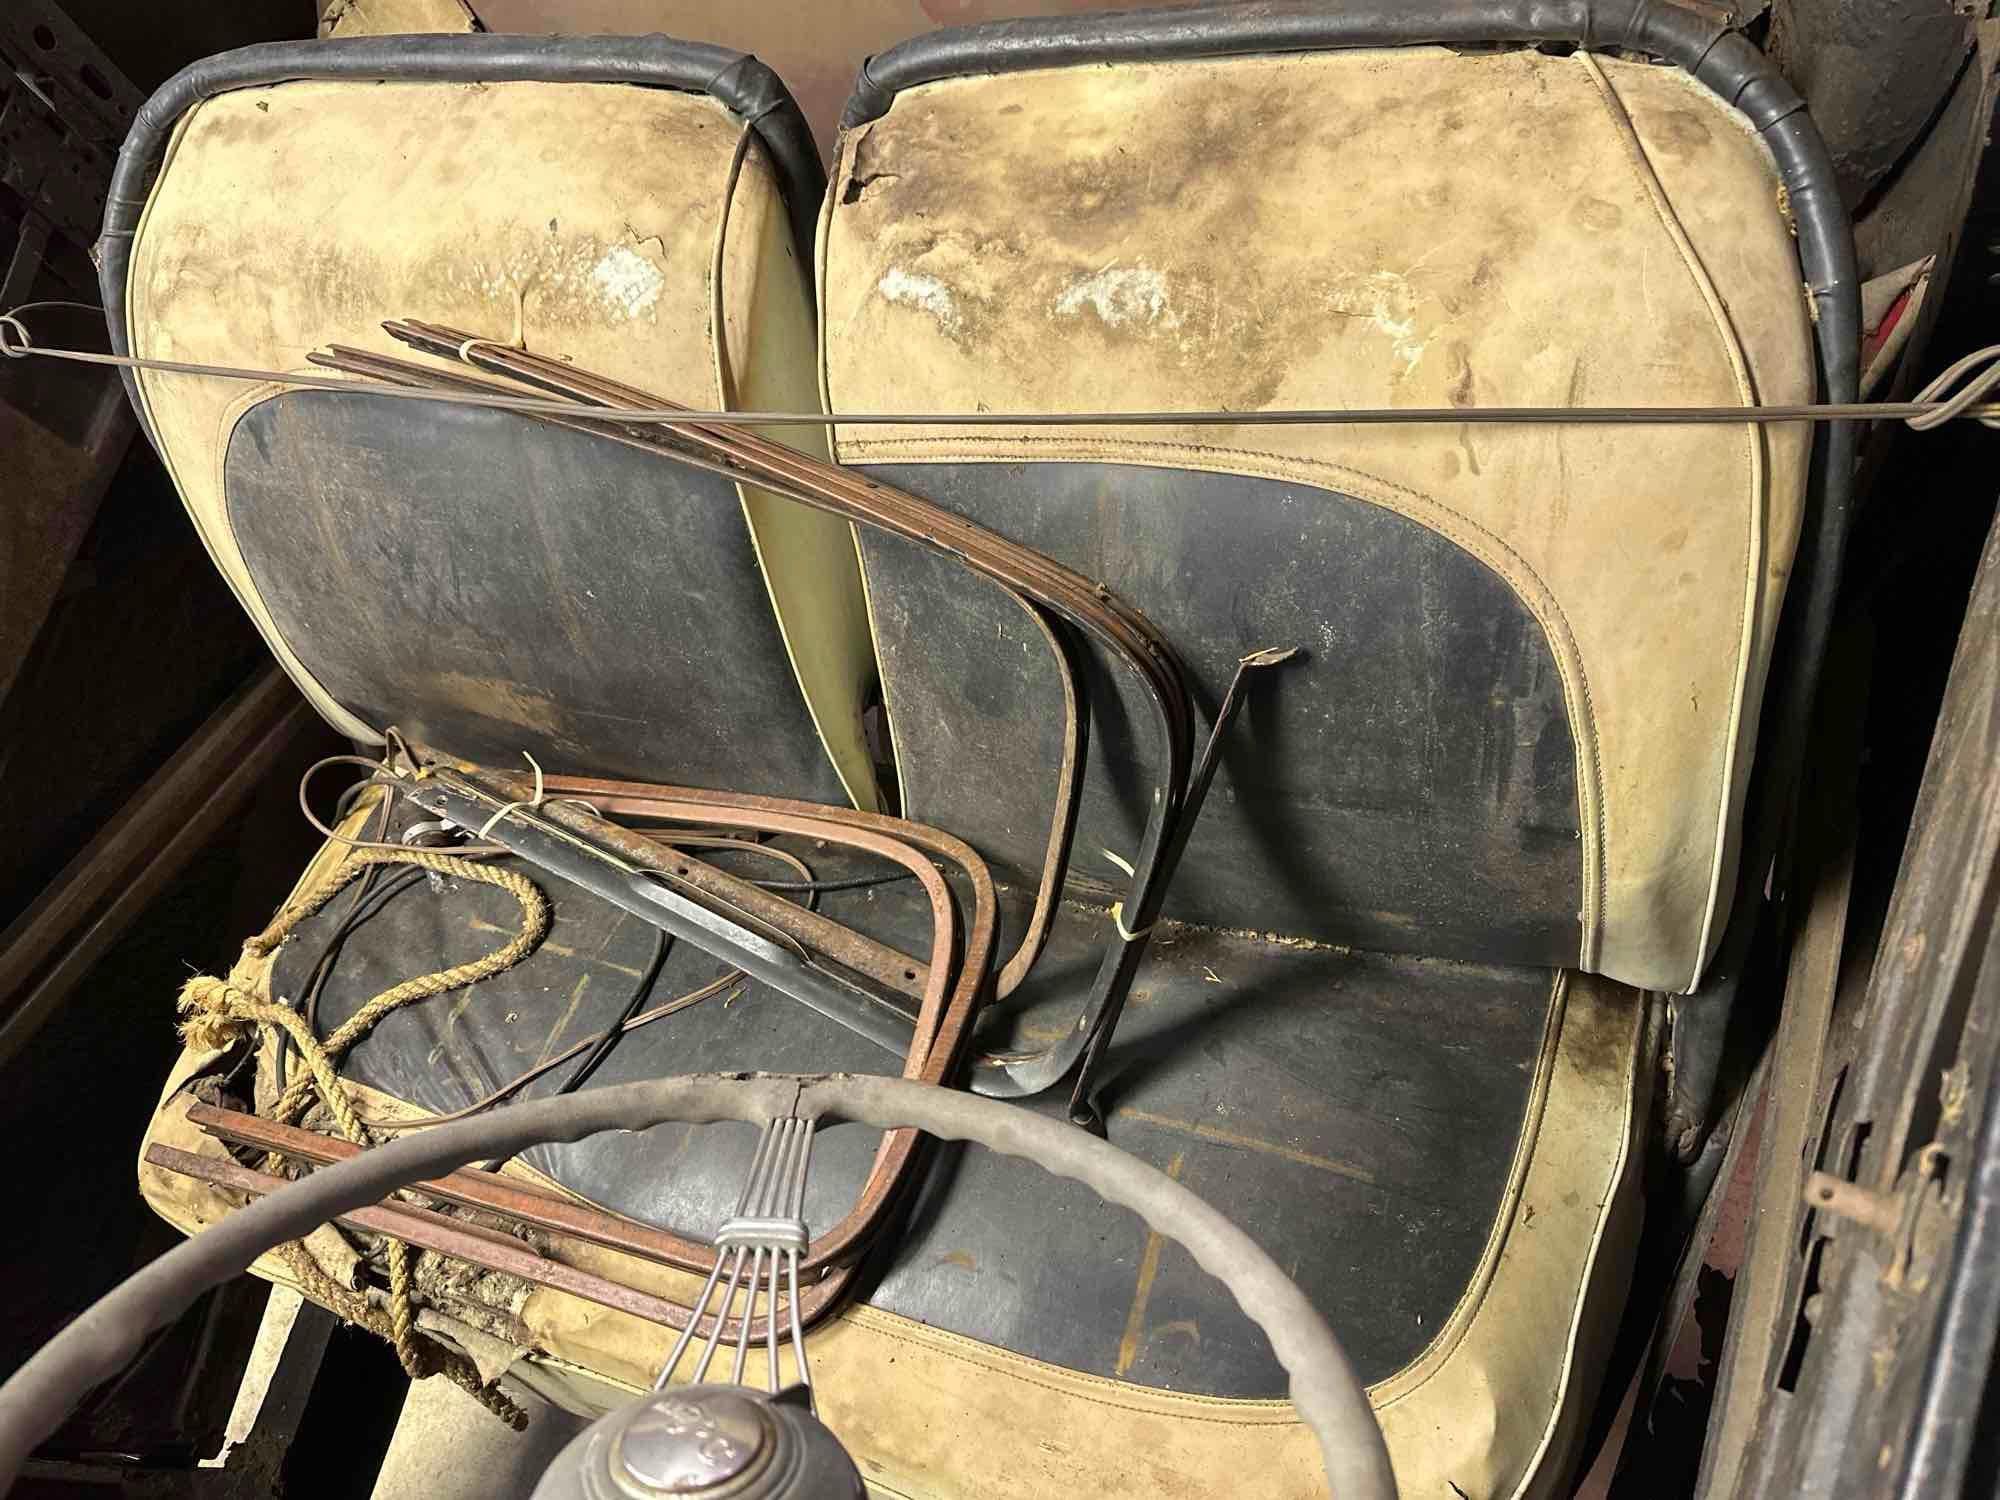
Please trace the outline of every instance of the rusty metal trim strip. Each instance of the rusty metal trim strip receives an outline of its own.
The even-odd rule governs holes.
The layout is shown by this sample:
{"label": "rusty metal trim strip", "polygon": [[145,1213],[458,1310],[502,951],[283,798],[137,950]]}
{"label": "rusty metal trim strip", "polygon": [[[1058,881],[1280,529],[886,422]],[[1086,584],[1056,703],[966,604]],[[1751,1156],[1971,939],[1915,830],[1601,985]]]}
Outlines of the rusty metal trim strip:
{"label": "rusty metal trim strip", "polygon": [[[976,1090],[1014,1098],[1050,1088],[1079,1060],[1102,1015],[1121,1009],[1172,875],[1174,826],[1181,820],[1193,755],[1193,711],[1185,669],[1171,645],[1142,613],[1081,574],[930,502],[722,422],[669,430],[569,417],[537,416],[730,477],[942,552],[1096,639],[1140,680],[1153,707],[1165,783],[1153,791],[1123,921],[1108,943],[1076,1026],[1045,1050],[993,1056],[974,1078]],[[486,344],[461,331],[406,319],[383,324],[388,333],[417,350],[613,410],[660,407],[661,398],[538,355]],[[310,355],[313,363],[393,383],[505,394],[507,389],[458,373],[342,346]]]}
{"label": "rusty metal trim strip", "polygon": [[1050,832],[1034,905],[1017,948],[1001,969],[996,986],[996,998],[1009,997],[1026,977],[1045,949],[1067,869],[1082,795],[1082,771],[1087,758],[1089,720],[1086,682],[1068,624],[1044,608],[1016,595],[1017,601],[1039,628],[1058,669],[1064,700],[1065,722],[1062,757],[1058,770]]}
{"label": "rusty metal trim strip", "polygon": [[[506,1236],[457,1221],[445,1215],[407,1205],[386,1203],[340,1215],[337,1222],[352,1229],[389,1236],[418,1248],[540,1285],[677,1330],[690,1326],[691,1311],[668,1298],[625,1285],[541,1255]],[[147,1163],[219,1188],[260,1196],[289,1185],[288,1179],[256,1171],[233,1161],[208,1157],[156,1143],[146,1148]],[[844,1270],[801,1294],[797,1309],[802,1325],[816,1321],[835,1300],[847,1277]],[[762,1338],[769,1314],[762,1320],[752,1317],[749,1338]],[[696,1332],[713,1330],[717,1320],[710,1318]]]}
{"label": "rusty metal trim strip", "polygon": [[[414,1191],[458,1206],[493,1213],[539,1229],[570,1236],[635,1257],[689,1272],[705,1272],[713,1261],[713,1250],[702,1244],[588,1204],[542,1192],[493,1173],[462,1171],[414,1185]],[[365,1149],[351,1142],[246,1113],[196,1102],[188,1106],[187,1119],[213,1137],[232,1145],[255,1148],[316,1165],[328,1165],[351,1158]]]}

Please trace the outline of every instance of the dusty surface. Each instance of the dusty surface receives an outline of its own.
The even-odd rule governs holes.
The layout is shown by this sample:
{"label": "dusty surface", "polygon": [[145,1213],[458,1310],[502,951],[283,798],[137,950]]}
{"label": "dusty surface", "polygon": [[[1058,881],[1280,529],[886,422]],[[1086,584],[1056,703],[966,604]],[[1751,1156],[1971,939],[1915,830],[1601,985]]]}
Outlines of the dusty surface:
{"label": "dusty surface", "polygon": [[533,1404],[528,1429],[518,1434],[496,1420],[464,1392],[442,1379],[430,1379],[412,1385],[373,1493],[374,1500],[486,1500],[527,1495],[561,1449],[585,1423],[555,1408]]}
{"label": "dusty surface", "polygon": [[[1770,162],[1736,115],[1672,70],[1606,60],[1408,49],[956,78],[911,91],[843,141],[822,265],[825,386],[835,410],[997,412],[1499,405],[1724,404],[1811,399],[1810,347],[1796,259]],[[1720,932],[1733,852],[1728,831],[1747,769],[1770,640],[1799,521],[1805,434],[1792,428],[1428,427],[981,429],[843,428],[837,443],[846,462],[1066,459],[1215,471],[1315,484],[1398,512],[1446,536],[1505,579],[1540,623],[1559,666],[1575,743],[1585,872],[1580,963],[1632,983],[1673,990],[1689,985]],[[1326,559],[1327,588],[1338,588],[1340,558]]]}

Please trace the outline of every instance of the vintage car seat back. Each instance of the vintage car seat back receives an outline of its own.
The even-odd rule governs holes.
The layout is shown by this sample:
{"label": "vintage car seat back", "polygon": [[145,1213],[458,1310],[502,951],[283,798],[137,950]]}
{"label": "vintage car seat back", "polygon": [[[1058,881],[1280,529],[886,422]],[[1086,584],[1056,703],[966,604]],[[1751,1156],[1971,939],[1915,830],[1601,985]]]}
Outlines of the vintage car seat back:
{"label": "vintage car seat back", "polygon": [[[1094,1086],[1104,1131],[1246,1227],[1331,1323],[1365,1383],[1404,1494],[1559,1494],[1595,1400],[1631,1268],[1664,1008],[1641,991],[1690,988],[1718,948],[1746,832],[1751,770],[1811,682],[1798,603],[1831,598],[1841,504],[1801,425],[1237,424],[1208,419],[1011,426],[1006,414],[1772,403],[1852,395],[1845,221],[1799,104],[1746,40],[1650,0],[1333,6],[1276,1],[943,29],[870,59],[850,104],[816,231],[816,298],[799,285],[783,105],[738,61],[668,89],[543,73],[546,39],[454,38],[475,71],[390,82],[253,80],[187,110],[130,257],[134,351],[293,368],[331,339],[387,350],[377,320],[412,315],[543,350],[687,403],[888,414],[835,429],[831,452],[1091,575],[1156,622],[1211,713],[1240,657],[1273,646],[1301,654],[1257,676],[1159,923]],[[399,726],[477,760],[532,750],[603,773],[818,796],[857,762],[868,675],[879,669],[905,814],[967,838],[998,865],[1016,927],[1050,836],[1065,708],[1054,656],[1021,604],[950,560],[733,493],[611,443],[483,412],[145,374],[143,405],[210,544],[287,661],[345,727]],[[808,1328],[816,1404],[881,1492],[927,1498],[1198,1493],[1323,1494],[1325,1477],[1264,1334],[1198,1266],[1142,1223],[1001,1152],[947,1145],[854,1271],[853,1296]],[[438,1115],[474,1106],[531,1054],[618,1022],[653,936],[608,905],[552,886],[553,939],[442,1013],[413,1005],[354,1048],[341,1079],[372,1112]],[[1072,871],[1040,961],[973,1039],[985,1054],[1063,1046],[1125,914],[1107,911],[1160,777],[1131,683],[1083,648],[1089,776]],[[624,1297],[682,1273],[564,1237],[550,1253],[617,1279],[621,1302],[536,1285],[505,1303],[512,1375],[575,1409],[602,1409],[673,1362],[677,1333]],[[754,984],[696,1004],[720,962],[679,943],[657,981],[691,1007],[621,1043],[594,1082],[709,1069],[883,1070],[874,1045]],[[397,904],[346,936],[331,904],[238,976],[264,996],[304,993],[322,943],[346,944],[319,1000],[329,1026],[361,1012],[386,983],[463,956],[508,914],[478,894]],[[713,1236],[741,1197],[747,1153],[664,1129],[538,1150],[516,1164],[615,1214]],[[929,917],[910,886],[826,889],[823,913],[917,952]],[[877,1145],[849,1123],[818,1138],[808,1222],[839,1212]],[[190,1231],[232,1209],[207,1185],[144,1168],[148,1199]],[[170,1087],[149,1136],[219,1152]],[[216,1064],[191,1046],[176,1085]],[[1023,1103],[1062,1112],[1067,1086]]]}
{"label": "vintage car seat back", "polygon": [[[1739,405],[1812,399],[1815,352],[1783,185],[1769,150],[1742,116],[1681,69],[1581,52],[1276,48],[1258,35],[1306,11],[1214,8],[1181,25],[1073,23],[1060,51],[1022,22],[981,61],[933,37],[870,63],[841,137],[819,246],[824,394],[832,412],[1080,413],[1525,406]],[[1804,426],[994,424],[841,426],[836,454],[1082,569],[1150,614],[1188,660],[1210,711],[1246,652],[1296,646],[1303,659],[1264,678],[1236,731],[1166,907],[1170,917],[1370,948],[1591,971],[1660,991],[1693,988],[1727,921],[1744,797],[1771,651],[1806,494],[1809,440]],[[961,830],[997,862],[1033,870],[1047,826],[1060,720],[1054,663],[1013,601],[898,540],[864,535],[861,547],[907,813]],[[1085,890],[1118,881],[1143,819],[1135,686],[1091,671],[1092,764],[1073,868]]]}
{"label": "vintage car seat back", "polygon": [[[307,357],[333,343],[409,357],[379,325],[412,317],[557,355],[690,406],[798,410],[815,404],[809,242],[823,174],[807,130],[780,82],[752,58],[663,38],[568,39],[438,35],[254,48],[218,59],[154,105],[127,148],[128,225],[107,235],[106,291],[120,347],[145,358],[318,374]],[[142,369],[134,399],[219,567],[292,676],[338,729],[366,741],[393,724],[414,740],[481,762],[519,765],[524,750],[549,768],[876,804],[860,716],[874,675],[849,528],[791,502],[583,433],[496,411]],[[822,433],[797,428],[786,439],[824,456]]]}

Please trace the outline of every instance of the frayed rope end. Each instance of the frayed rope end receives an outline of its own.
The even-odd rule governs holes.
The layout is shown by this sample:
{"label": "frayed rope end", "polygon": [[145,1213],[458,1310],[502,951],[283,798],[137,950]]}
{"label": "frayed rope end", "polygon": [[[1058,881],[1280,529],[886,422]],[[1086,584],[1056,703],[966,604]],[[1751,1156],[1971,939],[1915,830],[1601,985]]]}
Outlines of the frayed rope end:
{"label": "frayed rope end", "polygon": [[176,1005],[182,1017],[179,1030],[184,1042],[191,1047],[213,1051],[227,1050],[247,1034],[248,1024],[244,1019],[227,1013],[233,988],[227,981],[204,975],[195,975],[182,986]]}

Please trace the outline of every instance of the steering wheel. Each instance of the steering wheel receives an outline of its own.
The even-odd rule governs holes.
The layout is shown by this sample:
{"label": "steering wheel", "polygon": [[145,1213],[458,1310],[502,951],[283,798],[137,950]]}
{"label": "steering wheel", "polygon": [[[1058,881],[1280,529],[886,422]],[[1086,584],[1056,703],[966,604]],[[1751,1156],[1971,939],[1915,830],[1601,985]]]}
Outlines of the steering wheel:
{"label": "steering wheel", "polygon": [[1081,1129],[998,1100],[895,1078],[851,1075],[702,1074],[612,1086],[507,1107],[396,1138],[262,1197],[181,1244],[98,1300],[0,1386],[0,1488],[10,1488],[28,1457],[91,1389],[126,1366],[151,1333],[175,1320],[200,1294],[246,1270],[259,1255],[347,1212],[376,1204],[398,1189],[495,1156],[510,1156],[542,1143],[576,1141],[605,1130],[640,1130],[659,1124],[833,1117],[884,1129],[914,1127],[941,1139],[971,1141],[1083,1183],[1184,1247],[1262,1329],[1289,1378],[1289,1397],[1318,1440],[1329,1485],[1340,1500],[1395,1500],[1395,1485],[1384,1440],[1358,1378],[1324,1319],[1266,1252],[1220,1213],[1163,1173]]}

